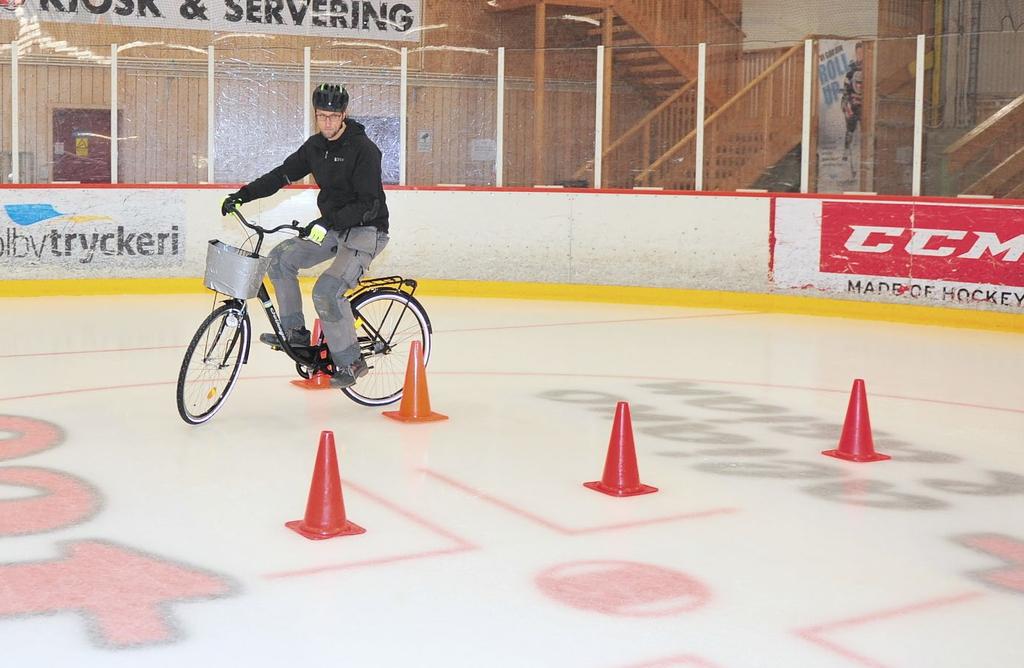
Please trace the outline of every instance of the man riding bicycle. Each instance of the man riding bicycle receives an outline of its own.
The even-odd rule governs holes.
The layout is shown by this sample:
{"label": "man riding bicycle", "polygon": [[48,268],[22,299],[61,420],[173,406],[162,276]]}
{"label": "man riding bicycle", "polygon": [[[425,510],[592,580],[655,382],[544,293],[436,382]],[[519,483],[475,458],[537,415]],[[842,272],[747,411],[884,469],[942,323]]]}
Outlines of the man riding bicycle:
{"label": "man riding bicycle", "polygon": [[[389,216],[381,176],[381,151],[365,133],[364,126],[348,118],[349,94],[343,86],[324,83],[312,95],[318,131],[279,166],[228,196],[222,204],[221,213],[225,215],[240,204],[272,195],[282,188],[312,174],[320,189],[317,200],[320,216],[304,227],[299,237],[283,241],[270,252],[269,276],[275,288],[282,327],[291,346],[309,346],[310,334],[305,325],[297,271],[322,263],[333,257],[333,261],[315,282],[312,296],[335,368],[330,384],[341,389],[352,385],[369,370],[361,355],[352,314],[344,299],[345,292],[354,288],[373,260],[388,243]],[[274,333],[260,335],[260,341],[269,345],[281,343]]]}

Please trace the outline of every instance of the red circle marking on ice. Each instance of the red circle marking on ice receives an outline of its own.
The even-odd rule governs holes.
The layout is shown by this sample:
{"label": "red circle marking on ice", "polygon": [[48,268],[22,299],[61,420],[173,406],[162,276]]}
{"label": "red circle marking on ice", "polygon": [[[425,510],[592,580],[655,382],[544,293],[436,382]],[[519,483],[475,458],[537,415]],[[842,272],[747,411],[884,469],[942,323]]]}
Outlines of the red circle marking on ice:
{"label": "red circle marking on ice", "polygon": [[60,429],[51,423],[30,418],[6,415],[0,415],[0,462],[37,453],[60,443],[63,439],[63,435]]}
{"label": "red circle marking on ice", "polygon": [[535,579],[537,586],[548,596],[569,606],[610,615],[641,617],[664,616],[690,611],[703,606],[711,597],[710,591],[704,584],[685,574],[658,566],[627,561],[581,561],[556,565],[538,574]]}
{"label": "red circle marking on ice", "polygon": [[94,515],[100,506],[98,495],[87,483],[69,474],[35,467],[0,467],[0,487],[9,486],[31,488],[42,493],[30,497],[0,500],[0,537],[39,533],[65,528],[80,522]]}

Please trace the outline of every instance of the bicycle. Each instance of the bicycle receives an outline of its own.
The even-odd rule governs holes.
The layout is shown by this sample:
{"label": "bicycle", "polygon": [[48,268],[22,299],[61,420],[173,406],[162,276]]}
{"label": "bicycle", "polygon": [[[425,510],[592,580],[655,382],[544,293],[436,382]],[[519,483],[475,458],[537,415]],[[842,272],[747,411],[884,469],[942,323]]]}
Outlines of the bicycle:
{"label": "bicycle", "polygon": [[[233,212],[244,227],[252,229],[258,239],[251,253],[212,239],[208,248],[204,285],[215,292],[215,301],[222,301],[201,323],[186,350],[178,376],[176,397],[179,414],[186,423],[196,425],[206,422],[220,410],[237,382],[242,365],[248,362],[251,339],[251,325],[247,307],[249,298],[259,298],[280,344],[274,348],[284,352],[294,361],[298,375],[307,379],[318,373],[334,373],[329,351],[322,335],[308,346],[292,346],[288,342],[264,281],[270,258],[259,254],[265,236],[289,229],[299,232],[297,221],[270,229],[251,223],[235,208]],[[422,346],[424,365],[429,361],[432,327],[425,309],[413,295],[417,287],[416,280],[391,276],[364,280],[345,296],[354,315],[360,348],[370,370],[354,385],[341,391],[356,403],[366,406],[382,406],[400,401],[412,342],[419,340]]]}

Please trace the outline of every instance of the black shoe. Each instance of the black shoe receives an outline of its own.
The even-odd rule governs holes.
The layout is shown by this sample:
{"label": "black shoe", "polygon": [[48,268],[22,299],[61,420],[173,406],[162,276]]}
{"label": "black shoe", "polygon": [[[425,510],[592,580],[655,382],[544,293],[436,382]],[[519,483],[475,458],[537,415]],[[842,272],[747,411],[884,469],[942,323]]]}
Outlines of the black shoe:
{"label": "black shoe", "polygon": [[[311,333],[303,327],[290,329],[287,334],[287,338],[288,344],[292,347],[307,346],[311,346]],[[274,333],[262,333],[259,338],[260,342],[277,348],[281,346],[278,336]]]}
{"label": "black shoe", "polygon": [[369,369],[364,359],[361,357],[350,365],[336,368],[334,373],[330,379],[331,386],[340,389],[350,387],[356,383],[358,379],[364,376],[368,373]]}

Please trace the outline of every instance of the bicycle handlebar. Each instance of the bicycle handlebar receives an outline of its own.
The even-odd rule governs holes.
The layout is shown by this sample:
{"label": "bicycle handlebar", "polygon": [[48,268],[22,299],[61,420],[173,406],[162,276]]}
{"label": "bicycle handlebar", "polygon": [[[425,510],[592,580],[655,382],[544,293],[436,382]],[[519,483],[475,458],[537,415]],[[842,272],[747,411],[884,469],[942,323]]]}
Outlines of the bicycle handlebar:
{"label": "bicycle handlebar", "polygon": [[272,234],[287,229],[292,229],[297,231],[301,231],[300,223],[294,219],[291,223],[280,225],[274,228],[268,229],[250,222],[243,216],[237,206],[230,210],[239,220],[244,226],[256,232],[261,237],[266,234]]}

